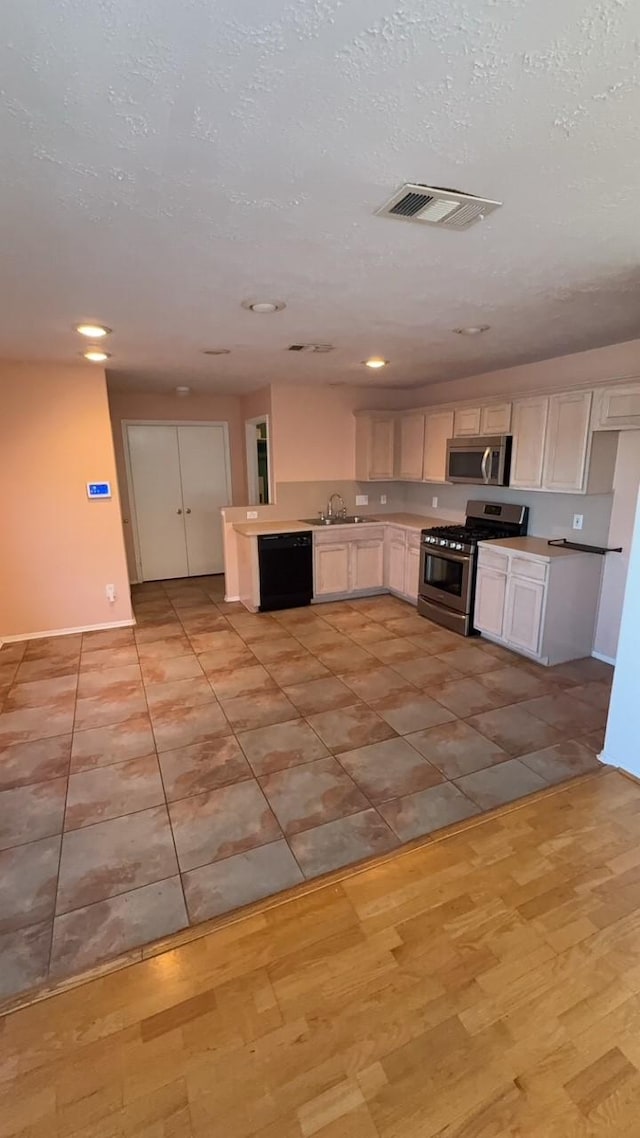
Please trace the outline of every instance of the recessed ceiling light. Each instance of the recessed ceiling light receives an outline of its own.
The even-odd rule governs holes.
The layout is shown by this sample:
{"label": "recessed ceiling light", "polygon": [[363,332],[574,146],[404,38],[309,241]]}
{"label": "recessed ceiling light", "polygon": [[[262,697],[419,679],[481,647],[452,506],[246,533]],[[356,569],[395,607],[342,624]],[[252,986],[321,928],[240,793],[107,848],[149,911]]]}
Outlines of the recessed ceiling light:
{"label": "recessed ceiling light", "polygon": [[97,362],[95,363],[103,362],[109,358],[111,354],[98,347],[92,347],[81,353],[83,358],[91,362]]}
{"label": "recessed ceiling light", "polygon": [[452,330],[455,334],[471,336],[483,333],[489,330],[490,326],[486,324],[482,325],[459,327]]}
{"label": "recessed ceiling light", "polygon": [[379,357],[373,357],[365,361],[361,361],[368,367],[374,369],[378,369],[388,365],[390,361],[384,359]]}
{"label": "recessed ceiling light", "polygon": [[246,300],[242,302],[242,307],[255,313],[262,314],[271,314],[286,308],[285,302],[279,301],[272,301]]}
{"label": "recessed ceiling light", "polygon": [[176,395],[179,397],[185,397],[189,395],[191,391],[190,387],[186,385],[180,385],[175,388]]}
{"label": "recessed ceiling light", "polygon": [[230,349],[222,348],[216,349],[203,349],[202,354],[209,356],[219,356],[223,355],[230,354]]}
{"label": "recessed ceiling light", "polygon": [[82,323],[75,326],[75,331],[84,336],[91,339],[99,339],[111,333],[112,329],[106,326],[88,323]]}

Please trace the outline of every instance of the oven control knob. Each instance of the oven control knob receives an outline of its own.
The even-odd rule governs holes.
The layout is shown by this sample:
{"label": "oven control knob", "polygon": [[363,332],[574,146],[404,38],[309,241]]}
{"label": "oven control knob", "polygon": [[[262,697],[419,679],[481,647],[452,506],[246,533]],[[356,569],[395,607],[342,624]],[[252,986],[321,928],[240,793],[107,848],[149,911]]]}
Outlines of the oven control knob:
{"label": "oven control knob", "polygon": [[439,545],[442,546],[446,546],[447,544],[446,540],[442,539],[439,541]]}
{"label": "oven control knob", "polygon": [[455,547],[457,550],[461,550],[463,549],[463,545],[460,543],[456,543]]}

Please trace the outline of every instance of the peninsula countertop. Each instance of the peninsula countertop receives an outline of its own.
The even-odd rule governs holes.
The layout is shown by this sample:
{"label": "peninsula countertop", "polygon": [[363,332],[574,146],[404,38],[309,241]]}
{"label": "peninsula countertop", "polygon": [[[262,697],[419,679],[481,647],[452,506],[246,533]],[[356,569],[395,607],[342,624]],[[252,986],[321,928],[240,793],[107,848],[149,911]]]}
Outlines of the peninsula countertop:
{"label": "peninsula countertop", "polygon": [[[386,513],[372,516],[367,521],[358,523],[334,523],[330,528],[334,530],[360,528],[365,529],[369,526],[391,525],[418,530],[448,523],[451,519],[444,517],[425,516],[411,513]],[[298,520],[282,520],[258,521],[234,523],[233,528],[238,534],[249,537],[306,531],[324,531],[329,528],[319,524],[314,525]]]}

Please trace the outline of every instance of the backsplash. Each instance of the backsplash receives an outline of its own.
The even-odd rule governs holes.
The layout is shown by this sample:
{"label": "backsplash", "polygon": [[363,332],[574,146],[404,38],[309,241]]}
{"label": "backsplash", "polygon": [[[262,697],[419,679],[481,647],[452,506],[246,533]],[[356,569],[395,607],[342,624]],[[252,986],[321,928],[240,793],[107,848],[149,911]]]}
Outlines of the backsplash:
{"label": "backsplash", "polygon": [[[508,488],[462,485],[404,483],[403,508],[410,512],[444,516],[464,515],[467,500],[472,498],[526,505],[529,507],[529,534],[542,537],[564,537],[595,544],[607,544],[613,495],[582,495],[513,490]],[[573,514],[583,514],[584,522],[582,531],[572,530]],[[431,507],[432,496],[438,497],[438,509]]]}
{"label": "backsplash", "polygon": [[[348,511],[381,516],[387,513],[410,512],[455,522],[464,520],[467,500],[474,498],[529,505],[529,534],[543,537],[569,537],[589,543],[607,544],[613,495],[576,495],[512,490],[508,488],[424,483],[331,481],[277,483],[276,503],[269,506],[230,507],[224,511],[228,522],[246,521],[246,510],[255,510],[260,520],[295,519],[315,516],[320,509],[326,509],[328,496],[335,491],[342,494]],[[583,531],[572,530],[572,516],[577,513],[584,515]],[[355,499],[358,494],[366,494],[370,500],[367,506],[356,506]],[[438,508],[431,507],[432,497],[438,497]],[[381,494],[387,497],[386,505],[379,502]]]}

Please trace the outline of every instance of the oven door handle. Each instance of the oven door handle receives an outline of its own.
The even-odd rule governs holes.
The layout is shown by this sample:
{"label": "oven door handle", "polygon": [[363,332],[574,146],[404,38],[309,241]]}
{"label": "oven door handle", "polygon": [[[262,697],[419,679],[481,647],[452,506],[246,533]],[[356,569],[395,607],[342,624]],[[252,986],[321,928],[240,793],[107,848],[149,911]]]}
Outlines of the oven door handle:
{"label": "oven door handle", "polygon": [[443,557],[446,560],[453,561],[459,563],[467,563],[471,561],[473,555],[467,554],[462,554],[454,552],[448,549],[443,549],[424,543],[421,547],[423,552],[428,555]]}
{"label": "oven door handle", "polygon": [[484,483],[489,485],[489,476],[488,465],[491,455],[491,447],[487,445],[482,460],[481,467]]}

